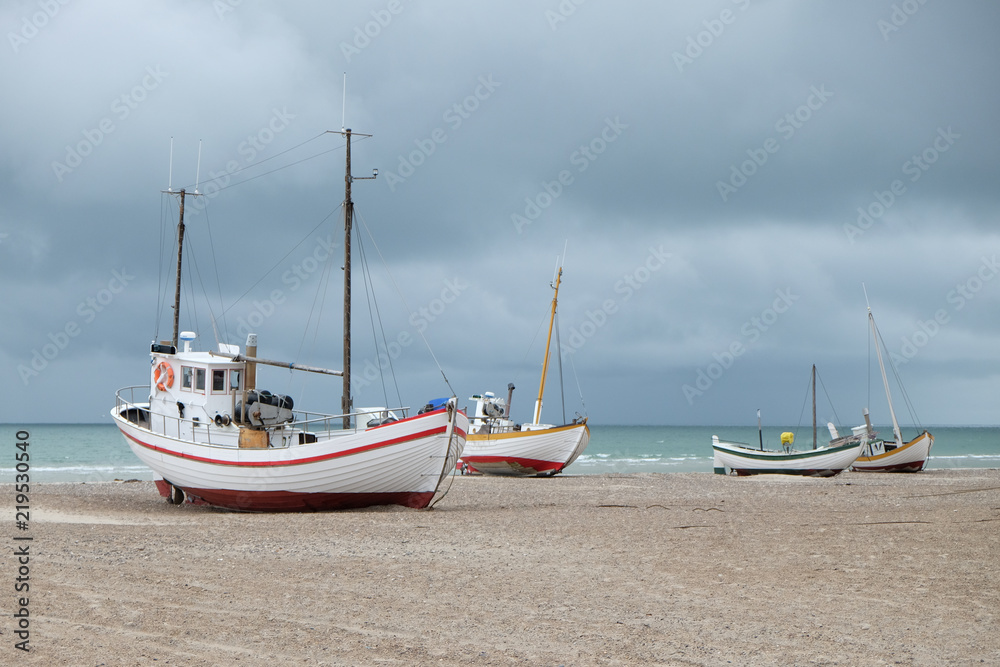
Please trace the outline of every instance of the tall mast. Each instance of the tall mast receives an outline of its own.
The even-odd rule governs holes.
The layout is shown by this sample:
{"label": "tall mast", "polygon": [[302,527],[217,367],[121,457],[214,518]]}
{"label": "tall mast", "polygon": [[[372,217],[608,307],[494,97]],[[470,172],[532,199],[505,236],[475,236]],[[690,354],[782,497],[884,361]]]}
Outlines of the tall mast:
{"label": "tall mast", "polygon": [[[343,347],[343,388],[341,408],[343,416],[343,429],[350,429],[350,415],[353,409],[350,385],[351,377],[351,240],[353,217],[353,203],[351,193],[353,180],[371,180],[377,178],[378,169],[373,169],[373,175],[369,177],[354,177],[351,172],[351,139],[354,133],[348,128],[340,132],[346,137],[345,193],[344,206],[345,236],[344,250],[344,308],[343,319],[344,323],[343,334],[344,338]],[[357,136],[368,137],[372,135],[357,134]]]}
{"label": "tall mast", "polygon": [[561,280],[562,268],[558,267],[554,288],[554,294],[551,306],[550,322],[542,370],[539,392],[535,407],[533,423],[537,424],[540,423],[540,419],[547,369],[549,360],[550,346],[557,305],[558,291]]}
{"label": "tall mast", "polygon": [[817,431],[816,408],[816,367],[814,363],[812,366],[812,415],[813,437],[813,449],[817,449]]}
{"label": "tall mast", "polygon": [[341,409],[343,416],[343,429],[350,429],[350,414],[352,410],[352,402],[350,386],[351,373],[351,241],[353,210],[353,202],[351,196],[351,131],[348,127],[344,133],[346,137],[345,199],[344,206],[345,234],[344,274],[343,319],[343,388]]}
{"label": "tall mast", "polygon": [[181,291],[182,263],[182,258],[183,240],[185,228],[184,223],[184,208],[186,192],[183,188],[179,191],[180,196],[178,234],[177,262],[175,291],[172,344],[176,351],[179,341],[179,315]]}

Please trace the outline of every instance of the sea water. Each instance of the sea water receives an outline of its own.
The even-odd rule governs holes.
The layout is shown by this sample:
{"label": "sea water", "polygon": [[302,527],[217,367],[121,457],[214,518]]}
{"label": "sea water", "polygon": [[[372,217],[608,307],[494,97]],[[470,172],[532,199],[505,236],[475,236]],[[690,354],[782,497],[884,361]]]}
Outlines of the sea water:
{"label": "sea water", "polygon": [[[712,472],[712,435],[718,435],[720,439],[757,445],[762,438],[765,447],[778,449],[783,428],[765,427],[759,437],[757,426],[628,426],[592,425],[590,443],[585,452],[567,469],[565,474]],[[0,483],[12,483],[16,473],[17,431],[27,431],[29,435],[30,479],[34,482],[91,482],[135,479],[152,480],[154,474],[135,457],[114,424],[39,424],[35,425],[0,425]],[[1000,427],[927,427],[935,439],[928,468],[1000,468]],[[795,431],[795,448],[805,450],[812,446],[812,426]],[[817,434],[820,447],[830,438],[824,427]],[[903,428],[903,437],[909,439],[915,437],[919,431]],[[883,437],[892,432],[890,427],[877,427]]]}

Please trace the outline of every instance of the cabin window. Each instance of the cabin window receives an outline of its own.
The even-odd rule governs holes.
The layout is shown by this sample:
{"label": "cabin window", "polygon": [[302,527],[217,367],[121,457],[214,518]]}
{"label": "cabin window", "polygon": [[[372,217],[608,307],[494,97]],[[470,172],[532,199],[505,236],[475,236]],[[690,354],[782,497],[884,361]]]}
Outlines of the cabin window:
{"label": "cabin window", "polygon": [[212,393],[223,393],[226,391],[225,378],[226,373],[224,369],[212,369]]}
{"label": "cabin window", "polygon": [[230,389],[234,391],[238,391],[242,389],[242,371],[239,369],[230,369],[229,382]]}
{"label": "cabin window", "polygon": [[204,393],[206,386],[206,370],[201,368],[194,369],[195,391]]}
{"label": "cabin window", "polygon": [[193,384],[193,369],[190,367],[182,366],[181,373],[181,388],[184,390],[191,391]]}

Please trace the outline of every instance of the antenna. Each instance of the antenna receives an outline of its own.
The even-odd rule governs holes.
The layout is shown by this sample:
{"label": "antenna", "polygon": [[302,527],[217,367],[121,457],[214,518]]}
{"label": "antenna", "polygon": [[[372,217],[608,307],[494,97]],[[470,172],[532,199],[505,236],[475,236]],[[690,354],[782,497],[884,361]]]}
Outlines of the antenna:
{"label": "antenna", "polygon": [[168,174],[168,192],[172,192],[172,164],[173,142],[173,136],[170,139],[169,163]]}
{"label": "antenna", "polygon": [[199,140],[199,145],[198,158],[196,170],[196,182],[195,187],[194,194],[198,195],[198,187],[200,180],[200,167],[202,147],[202,140]]}
{"label": "antenna", "polygon": [[346,125],[346,72],[344,72],[343,81],[343,92],[342,115],[342,133],[345,129]]}
{"label": "antenna", "polygon": [[866,287],[864,282],[863,281],[862,285],[864,292],[866,301],[866,305],[868,309],[869,313],[871,310],[869,299],[867,293]]}

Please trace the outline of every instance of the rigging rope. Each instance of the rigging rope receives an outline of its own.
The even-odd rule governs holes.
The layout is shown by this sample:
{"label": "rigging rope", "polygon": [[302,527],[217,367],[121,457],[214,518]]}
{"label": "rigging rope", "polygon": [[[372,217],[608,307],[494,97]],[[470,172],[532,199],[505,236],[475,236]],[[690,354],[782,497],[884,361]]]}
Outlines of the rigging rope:
{"label": "rigging rope", "polygon": [[222,311],[222,315],[226,314],[244,298],[271,273],[279,266],[301,245],[337,211],[335,210],[330,213],[311,230],[266,272],[238,298],[229,306]]}
{"label": "rigging rope", "polygon": [[830,404],[832,413],[837,424],[843,424],[840,419],[836,412],[834,404],[830,398],[824,383],[819,375],[817,370],[817,378],[820,382],[821,387],[823,388],[824,394]]}
{"label": "rigging rope", "polygon": [[[360,229],[356,228],[359,252],[369,309],[369,315],[378,366],[379,373],[382,386],[385,405],[389,404],[382,365],[378,357],[379,344],[378,337],[379,332],[382,338],[382,345],[385,350],[390,376],[392,378],[398,405],[403,405],[396,378],[380,312],[374,290],[374,284],[372,280],[362,235],[360,233]],[[378,319],[378,333],[375,327],[375,319]],[[357,216],[357,208],[354,212]]]}
{"label": "rigging rope", "polygon": [[[334,253],[328,253],[313,299],[297,352],[295,356],[296,361],[303,358],[303,351],[314,314],[316,314],[316,322],[310,348],[307,354],[312,355],[317,348],[318,338],[321,327],[321,323],[334,260]],[[298,393],[300,398],[305,396],[306,378],[303,374]],[[292,385],[294,377],[290,368],[287,392],[292,393]],[[319,312],[315,313],[319,302]]]}
{"label": "rigging rope", "polygon": [[[207,204],[206,199],[205,214],[205,225],[208,235],[216,280],[219,297],[219,307],[222,308],[224,304],[218,267],[218,257],[215,250]],[[228,340],[228,329],[225,318],[225,314],[221,313],[222,324],[226,340]],[[217,346],[220,341],[215,325],[215,318],[213,312],[213,331],[215,335]],[[207,292],[205,292],[206,296],[207,303]]]}
{"label": "rigging rope", "polygon": [[[197,276],[201,291],[213,325],[213,336],[214,334],[217,349],[220,342],[215,325],[216,317],[210,301],[208,297],[208,292],[204,284],[203,278],[200,272],[200,267],[198,263],[196,249],[199,247],[197,243],[192,243],[189,249],[190,262],[194,267],[194,271]],[[196,322],[196,330],[198,330],[197,317],[197,308],[192,292],[190,308],[194,313]],[[189,238],[193,238],[196,235],[192,234]],[[198,231],[194,228],[192,232]]]}
{"label": "rigging rope", "polygon": [[798,438],[798,430],[802,427],[802,423],[805,407],[809,397],[810,393],[811,377],[809,382],[807,382],[807,386],[804,397],[802,406],[800,410],[800,414],[796,428],[795,433],[795,437]]}
{"label": "rigging rope", "polygon": [[[388,276],[394,287],[411,320],[414,314],[409,307],[402,292],[399,287],[389,269],[386,261],[373,237],[370,230],[362,217],[358,216],[360,221],[382,262]],[[417,332],[420,336],[443,378],[446,385],[452,393],[452,396],[457,396],[448,379],[432,348],[421,330],[417,327]]]}
{"label": "rigging rope", "polygon": [[588,416],[582,391],[576,371],[575,366],[573,359],[574,354],[568,354],[567,357],[569,359],[576,383],[581,403],[584,410],[584,417]]}
{"label": "rigging rope", "polygon": [[[159,327],[162,310],[166,303],[166,291],[170,283],[163,280],[165,245],[164,240],[167,216],[165,214],[178,191],[163,193],[161,200],[161,221],[160,250],[158,254],[158,294],[154,332],[154,338],[159,338]],[[329,133],[323,132],[311,138],[276,154],[231,171],[227,171],[221,176],[208,179],[203,183],[212,183],[266,163],[312,142]],[[317,229],[325,222],[325,218],[297,244],[254,284],[228,307],[222,310],[223,326],[228,339],[228,329],[224,316],[247,295]],[[303,163],[344,147],[346,143],[285,165],[239,182],[219,187],[217,192],[246,183],[257,178]],[[220,307],[222,306],[221,281],[218,274],[218,263],[216,262],[215,269],[220,295]],[[209,228],[209,236],[213,257],[216,258],[213,239]],[[174,226],[174,248],[176,248],[177,234]],[[355,141],[363,140],[369,137],[359,135]],[[184,189],[193,188],[186,185]]]}
{"label": "rigging rope", "polygon": [[[261,165],[280,156],[292,151],[321,137],[328,133],[324,132],[299,144],[267,158],[251,163],[232,171],[227,171],[221,175],[204,181],[199,185],[203,186],[208,183],[213,183],[223,178],[227,178],[244,171]],[[283,166],[236,183],[218,187],[218,192],[243,184],[255,179],[313,159],[334,151],[344,148],[346,144],[342,144],[336,147]],[[187,188],[193,188],[192,184],[184,187]]]}
{"label": "rigging rope", "polygon": [[885,343],[877,324],[874,324],[875,334],[877,336],[876,345],[881,344],[882,349],[885,351],[887,360],[907,409],[913,423],[923,430],[923,427],[917,419],[911,402],[902,383],[887,346]]}
{"label": "rigging rope", "polygon": [[534,343],[538,338],[540,332],[545,325],[546,321],[550,314],[550,304],[545,304],[544,310],[538,324],[536,331],[527,348],[520,364],[514,378],[514,384],[517,384],[520,374],[520,370],[526,366],[528,357],[532,350]]}
{"label": "rigging rope", "polygon": [[557,355],[560,384],[560,392],[562,412],[562,423],[566,425],[565,400],[564,383],[562,363],[562,352],[559,327],[558,312],[554,313],[556,319],[555,323],[557,343],[556,356]]}
{"label": "rigging rope", "polygon": [[[824,395],[827,400],[834,418],[834,423],[839,427],[846,428],[836,412],[835,407],[817,369],[816,374],[816,378],[823,390]],[[795,433],[795,437],[798,438],[798,432],[802,425],[804,411],[811,392],[811,370],[810,377],[807,382],[807,386],[798,422]],[[817,420],[817,430],[819,426],[819,420]],[[816,437],[818,442],[819,436]]]}

